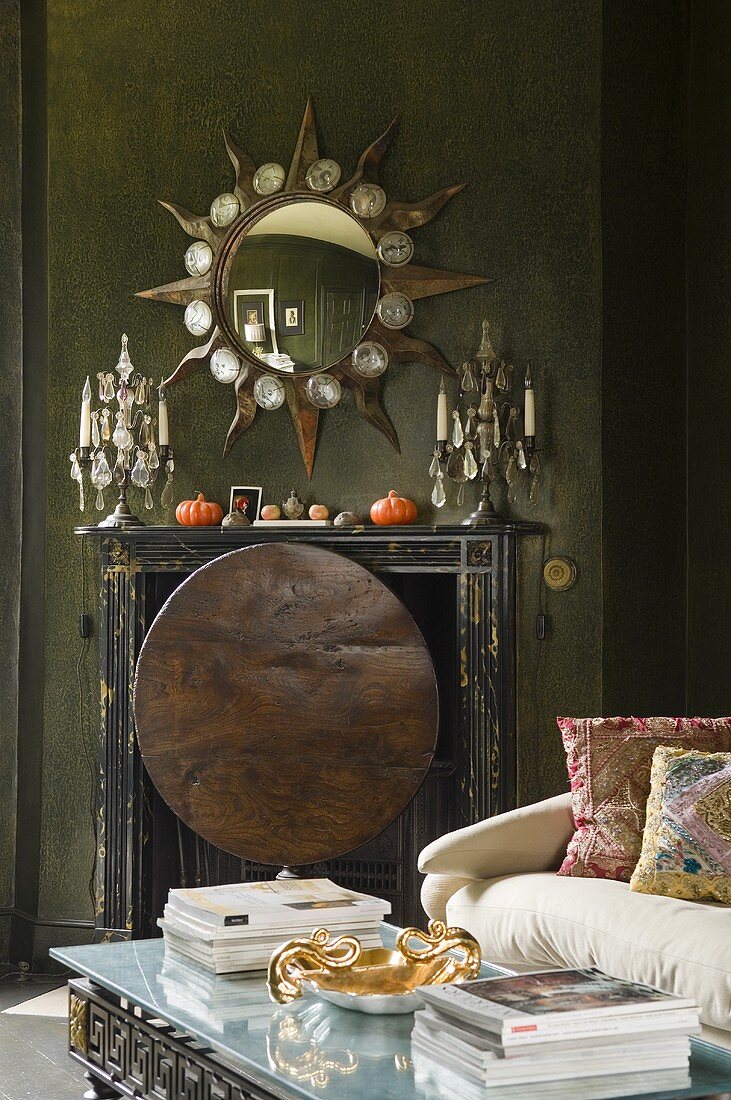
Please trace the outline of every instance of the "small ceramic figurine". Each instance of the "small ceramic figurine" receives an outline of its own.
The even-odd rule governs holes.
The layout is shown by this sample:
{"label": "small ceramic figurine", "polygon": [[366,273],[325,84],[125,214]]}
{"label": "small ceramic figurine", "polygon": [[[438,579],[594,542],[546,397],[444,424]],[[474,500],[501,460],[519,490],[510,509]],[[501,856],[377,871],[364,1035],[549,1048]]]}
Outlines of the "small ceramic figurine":
{"label": "small ceramic figurine", "polygon": [[296,489],[292,489],[289,498],[283,503],[283,510],[286,517],[291,520],[296,520],[300,518],[304,511],[304,504],[299,498],[295,490]]}
{"label": "small ceramic figurine", "polygon": [[338,527],[351,526],[360,526],[363,524],[363,520],[361,516],[353,512],[347,511],[343,511],[338,514],[334,520],[334,526]]}
{"label": "small ceramic figurine", "polygon": [[262,507],[260,515],[262,520],[269,521],[279,520],[281,517],[281,508],[275,504],[269,504]]}
{"label": "small ceramic figurine", "polygon": [[325,520],[329,518],[329,510],[325,505],[319,504],[313,504],[309,509],[308,515],[311,520]]}

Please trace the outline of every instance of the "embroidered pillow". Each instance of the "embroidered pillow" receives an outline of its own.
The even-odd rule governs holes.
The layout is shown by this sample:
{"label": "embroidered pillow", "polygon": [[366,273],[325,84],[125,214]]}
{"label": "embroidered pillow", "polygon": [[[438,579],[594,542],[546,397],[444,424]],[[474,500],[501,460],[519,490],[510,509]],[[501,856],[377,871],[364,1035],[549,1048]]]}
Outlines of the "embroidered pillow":
{"label": "embroidered pillow", "polygon": [[678,748],[658,747],[654,752],[651,773],[651,786],[640,858],[630,881],[630,890],[693,900],[712,899],[731,905],[731,753],[706,753]]}
{"label": "embroidered pillow", "polygon": [[713,719],[656,717],[648,718],[617,717],[585,719],[558,718],[566,753],[576,830],[558,874],[577,877],[601,877],[628,881],[640,856],[653,752],[660,745],[711,752],[731,751],[731,717]]}

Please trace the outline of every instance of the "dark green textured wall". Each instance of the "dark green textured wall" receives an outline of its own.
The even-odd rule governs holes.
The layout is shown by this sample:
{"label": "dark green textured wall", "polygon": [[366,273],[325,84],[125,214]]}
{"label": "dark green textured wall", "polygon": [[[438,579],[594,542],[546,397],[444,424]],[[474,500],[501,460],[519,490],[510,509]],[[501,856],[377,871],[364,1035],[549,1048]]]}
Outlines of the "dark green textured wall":
{"label": "dark green textured wall", "polygon": [[727,424],[731,398],[731,377],[728,366],[728,349],[731,342],[731,319],[728,306],[728,291],[731,274],[731,217],[729,213],[731,125],[731,98],[728,75],[731,64],[731,34],[728,5],[718,0],[692,4],[691,49],[689,188],[687,231],[688,352],[688,518],[688,704],[690,713],[730,714],[731,706],[729,650],[731,614],[731,486],[731,439]]}
{"label": "dark green textured wall", "polygon": [[[80,547],[70,531],[79,518],[67,469],[84,377],[115,365],[121,331],[129,332],[132,361],[159,378],[191,345],[179,309],[134,300],[132,292],[181,276],[187,237],[154,200],[162,196],[201,211],[232,181],[220,129],[227,124],[256,161],[288,161],[308,93],[316,104],[321,148],[348,168],[399,109],[403,125],[385,164],[384,183],[388,193],[413,200],[457,180],[470,185],[432,224],[415,234],[419,261],[493,276],[494,285],[418,304],[414,332],[436,343],[454,364],[475,349],[481,316],[492,319],[495,347],[520,364],[534,360],[540,424],[547,450],[543,500],[536,512],[521,498],[514,514],[536,514],[550,525],[552,545],[576,556],[582,582],[552,605],[553,636],[540,662],[527,642],[521,667],[526,693],[522,729],[522,798],[554,792],[566,783],[554,720],[557,711],[596,711],[600,701],[600,270],[599,163],[601,6],[585,0],[415,3],[385,0],[348,4],[215,0],[198,19],[181,0],[133,0],[117,6],[58,0],[48,8],[49,187],[49,349],[47,621],[40,910],[47,917],[85,917],[92,846],[87,808],[89,781],[81,750],[75,677],[77,615],[81,605]],[[363,511],[374,498],[393,487],[414,497],[428,520],[428,466],[438,379],[419,365],[389,371],[384,400],[401,437],[401,457],[357,417],[350,402],[323,417],[314,476],[308,487],[287,414],[261,414],[225,463],[219,453],[232,413],[232,393],[202,374],[172,391],[170,402],[178,497],[200,488],[224,501],[231,482],[264,484],[266,499],[280,501],[293,484],[310,499]],[[537,549],[528,557],[524,622],[530,632],[537,590]],[[83,665],[84,683],[95,693],[91,656]],[[93,584],[87,581],[87,606],[93,606]],[[461,515],[451,506],[439,519]]]}
{"label": "dark green textured wall", "polygon": [[0,961],[5,953],[8,920],[6,912],[14,903],[14,859],[16,816],[16,737],[18,690],[18,650],[21,541],[22,314],[21,309],[22,281],[20,166],[20,32],[18,4],[9,0],[0,2],[0,156],[0,230],[3,242],[3,276],[0,285],[0,405],[3,411],[3,428],[0,434],[0,467],[3,479],[3,490],[0,494],[0,559],[4,565],[0,596]]}
{"label": "dark green textured wall", "polygon": [[685,714],[686,535],[685,342],[685,221],[687,150],[686,102],[688,85],[687,6],[684,0],[638,3],[634,0],[608,0],[604,3],[602,106],[602,281],[603,285],[602,390],[603,603],[603,714]]}

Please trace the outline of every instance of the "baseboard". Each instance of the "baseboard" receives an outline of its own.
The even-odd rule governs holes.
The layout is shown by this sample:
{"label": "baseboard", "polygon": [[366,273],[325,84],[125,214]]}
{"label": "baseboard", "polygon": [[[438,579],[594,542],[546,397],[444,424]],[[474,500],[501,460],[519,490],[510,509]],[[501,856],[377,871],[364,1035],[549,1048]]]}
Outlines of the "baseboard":
{"label": "baseboard", "polygon": [[[13,969],[22,962],[28,964],[33,973],[61,973],[63,968],[48,957],[50,947],[78,945],[91,942],[94,938],[95,926],[93,920],[73,918],[42,918],[16,908],[0,910],[0,929],[5,918],[8,925],[8,933],[5,942],[5,949],[0,958],[0,962],[9,964]],[[0,930],[0,944],[3,938]]]}

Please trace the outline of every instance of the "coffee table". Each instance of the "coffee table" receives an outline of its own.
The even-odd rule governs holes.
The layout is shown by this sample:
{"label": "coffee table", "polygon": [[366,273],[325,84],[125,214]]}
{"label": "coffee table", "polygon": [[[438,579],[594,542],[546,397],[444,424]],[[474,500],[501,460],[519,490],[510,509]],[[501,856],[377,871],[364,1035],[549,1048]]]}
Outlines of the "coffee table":
{"label": "coffee table", "polygon": [[[86,1100],[127,1097],[157,1100],[298,1100],[328,1097],[337,1100],[452,1100],[454,1089],[414,1073],[411,1057],[412,1016],[368,1016],[307,998],[283,1007],[269,1002],[263,974],[234,979],[216,978],[199,968],[166,955],[161,938],[108,944],[52,949],[51,956],[81,977],[70,980],[69,1044],[71,1057],[84,1066],[89,1084]],[[651,1074],[643,1091],[622,1092],[622,1078],[615,1078],[620,1095],[652,1097],[709,1097],[731,1090],[731,1052],[702,1041],[694,1041],[689,1088],[654,1091]],[[383,925],[384,943],[394,944],[398,929]],[[516,1093],[490,1089],[480,1094],[495,1100]],[[483,964],[484,977],[505,973],[503,969]],[[567,1095],[580,1096],[567,1085]]]}

